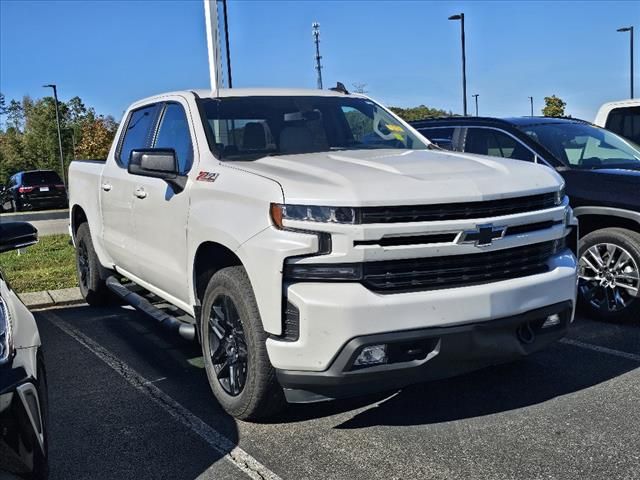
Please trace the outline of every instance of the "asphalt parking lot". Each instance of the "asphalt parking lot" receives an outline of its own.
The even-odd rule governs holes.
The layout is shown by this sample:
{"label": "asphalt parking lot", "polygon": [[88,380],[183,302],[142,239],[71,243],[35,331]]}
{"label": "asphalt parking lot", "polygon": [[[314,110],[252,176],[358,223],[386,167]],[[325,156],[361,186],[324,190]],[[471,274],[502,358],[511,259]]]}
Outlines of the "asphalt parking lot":
{"label": "asphalt parking lot", "polygon": [[124,306],[102,309],[79,306],[36,313],[47,360],[50,406],[50,462],[52,479],[155,478],[388,479],[392,478],[481,479],[640,479],[640,323],[613,326],[579,318],[567,340],[517,363],[495,367],[461,377],[414,386],[400,392],[326,404],[292,406],[272,423],[254,424],[234,421],[218,408],[207,383],[198,346],[162,330],[153,321]]}

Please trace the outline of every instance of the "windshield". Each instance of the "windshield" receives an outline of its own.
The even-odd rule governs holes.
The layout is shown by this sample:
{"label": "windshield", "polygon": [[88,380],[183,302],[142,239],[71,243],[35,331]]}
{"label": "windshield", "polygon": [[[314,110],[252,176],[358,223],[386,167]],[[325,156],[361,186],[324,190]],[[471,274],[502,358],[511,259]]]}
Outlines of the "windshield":
{"label": "windshield", "polygon": [[264,96],[260,97],[233,97],[217,99],[202,99],[201,103],[212,148],[218,157],[229,160],[253,160],[268,155],[287,155],[316,152],[324,152],[355,149],[426,149],[428,144],[409,131],[395,117],[371,100],[351,97],[291,96]]}
{"label": "windshield", "polygon": [[552,123],[522,126],[522,130],[552,153],[566,165],[576,168],[588,169],[609,168],[640,168],[640,147],[629,141],[609,131],[586,124],[566,122],[568,123]]}

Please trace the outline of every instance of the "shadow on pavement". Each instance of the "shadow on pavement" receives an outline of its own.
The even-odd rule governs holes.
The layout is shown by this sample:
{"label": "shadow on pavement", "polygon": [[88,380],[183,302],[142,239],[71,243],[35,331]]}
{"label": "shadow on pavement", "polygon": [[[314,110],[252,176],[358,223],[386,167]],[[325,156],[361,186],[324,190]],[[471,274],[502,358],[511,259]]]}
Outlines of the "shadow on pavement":
{"label": "shadow on pavement", "polygon": [[[133,312],[123,309],[96,309],[83,306],[50,311],[55,316],[38,312],[37,317],[43,344],[49,385],[50,423],[49,434],[51,478],[237,478],[239,471],[229,462],[219,461],[238,444],[238,433],[234,420],[224,415],[224,423],[207,421],[213,433],[207,439],[207,429],[190,428],[189,422],[198,417],[171,392],[165,391],[164,384],[176,380],[176,389],[190,396],[189,387],[200,382],[208,389],[204,373],[187,361],[200,351],[196,345],[164,332],[152,322]],[[83,335],[90,339],[89,348],[81,343]],[[208,403],[219,409],[209,391]],[[202,389],[197,389],[191,395],[202,397]],[[223,434],[226,440],[221,441],[217,434]],[[186,378],[188,383],[180,382],[179,378]]]}

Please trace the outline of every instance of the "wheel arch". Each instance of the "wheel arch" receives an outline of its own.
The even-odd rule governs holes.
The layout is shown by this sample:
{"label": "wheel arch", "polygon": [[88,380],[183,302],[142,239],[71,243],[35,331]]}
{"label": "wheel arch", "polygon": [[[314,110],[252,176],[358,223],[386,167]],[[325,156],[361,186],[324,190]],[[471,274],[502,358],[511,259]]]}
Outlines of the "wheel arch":
{"label": "wheel arch", "polygon": [[72,207],[70,216],[71,220],[71,228],[74,239],[76,234],[79,227],[82,223],[88,223],[88,218],[84,210],[81,206],[76,204]]}
{"label": "wheel arch", "polygon": [[600,229],[609,228],[623,228],[640,234],[640,213],[629,210],[615,208],[601,207],[578,207],[574,209],[574,213],[579,220],[579,228],[581,237]]}
{"label": "wheel arch", "polygon": [[223,268],[234,266],[243,266],[242,262],[238,256],[232,249],[220,243],[211,241],[207,241],[200,244],[196,250],[193,262],[193,275],[194,295],[197,302],[201,302],[210,279],[215,273]]}

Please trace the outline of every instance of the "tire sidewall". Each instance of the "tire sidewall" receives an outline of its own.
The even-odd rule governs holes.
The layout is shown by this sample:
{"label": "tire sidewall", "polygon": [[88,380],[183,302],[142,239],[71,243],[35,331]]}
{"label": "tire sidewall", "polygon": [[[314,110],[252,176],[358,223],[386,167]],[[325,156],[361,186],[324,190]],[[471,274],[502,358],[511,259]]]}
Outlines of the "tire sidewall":
{"label": "tire sidewall", "polygon": [[[261,334],[263,330],[257,331],[256,325],[262,325],[258,314],[256,319],[257,308],[252,292],[245,292],[245,288],[238,280],[238,269],[234,272],[229,271],[240,267],[231,267],[220,271],[213,275],[205,292],[200,322],[201,341],[205,368],[211,388],[216,398],[224,409],[233,416],[240,417],[251,408],[258,389],[256,371],[262,366],[258,364],[256,352],[262,348],[266,348]],[[247,361],[247,370],[244,388],[237,396],[232,396],[225,391],[219,382],[211,360],[211,354],[209,346],[209,316],[215,300],[222,295],[226,295],[234,302],[243,328],[248,352]]]}

